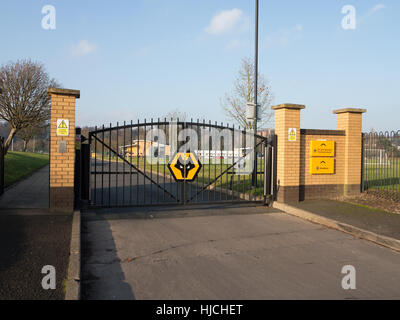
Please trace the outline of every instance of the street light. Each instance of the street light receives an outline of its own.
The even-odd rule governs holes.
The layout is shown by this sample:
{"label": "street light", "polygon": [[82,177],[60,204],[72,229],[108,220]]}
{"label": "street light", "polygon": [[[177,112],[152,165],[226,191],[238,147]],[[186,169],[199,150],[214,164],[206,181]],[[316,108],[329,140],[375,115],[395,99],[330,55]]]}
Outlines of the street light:
{"label": "street light", "polygon": [[[258,31],[259,9],[259,0],[255,0],[255,47],[254,70],[254,95],[255,115],[254,124],[253,126],[254,130],[254,134],[257,134],[257,122],[259,114],[258,113],[258,76]],[[254,151],[254,165],[252,179],[252,186],[255,187],[257,186],[257,146],[256,148],[257,142],[256,138],[255,136]]]}

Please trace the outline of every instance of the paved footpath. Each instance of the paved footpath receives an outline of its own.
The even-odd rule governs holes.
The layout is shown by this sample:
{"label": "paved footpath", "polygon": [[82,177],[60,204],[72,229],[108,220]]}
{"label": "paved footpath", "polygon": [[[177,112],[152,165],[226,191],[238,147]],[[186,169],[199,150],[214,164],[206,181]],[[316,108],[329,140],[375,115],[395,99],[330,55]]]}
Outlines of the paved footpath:
{"label": "paved footpath", "polygon": [[[53,299],[64,299],[64,281],[66,277],[69,258],[69,247],[71,235],[71,229],[72,215],[50,215],[39,210],[21,210],[17,213],[12,210],[8,211],[2,210],[0,214],[0,300],[38,299],[42,300]],[[56,290],[43,290],[41,283],[42,279],[45,275],[40,272],[45,265],[53,265],[56,270]]]}
{"label": "paved footpath", "polygon": [[332,200],[309,200],[292,205],[298,208],[316,214],[323,217],[331,219],[357,227],[381,235],[400,240],[400,214],[390,213],[385,211],[356,204]]}
{"label": "paved footpath", "polygon": [[26,179],[19,182],[9,188],[5,192],[0,198],[0,209],[11,208],[22,208],[47,209],[49,206],[49,167],[48,165],[43,168],[38,170]]}
{"label": "paved footpath", "polygon": [[[46,166],[8,189],[0,199],[0,300],[7,299],[44,299],[64,299],[64,280],[66,276],[69,258],[69,249],[71,233],[72,214],[49,214],[48,210],[49,174],[49,167]],[[43,290],[41,283],[42,279],[45,275],[41,273],[44,265],[53,265],[56,270],[56,290]]]}
{"label": "paved footpath", "polygon": [[[102,211],[83,214],[83,283],[83,297],[87,299],[400,299],[400,254],[370,242],[293,217],[279,211],[254,206],[250,207],[220,207],[208,208],[200,207],[183,210],[178,208],[162,209],[139,209],[133,212]],[[341,286],[343,275],[341,271],[344,265],[353,265],[356,269],[356,290],[344,291]]]}

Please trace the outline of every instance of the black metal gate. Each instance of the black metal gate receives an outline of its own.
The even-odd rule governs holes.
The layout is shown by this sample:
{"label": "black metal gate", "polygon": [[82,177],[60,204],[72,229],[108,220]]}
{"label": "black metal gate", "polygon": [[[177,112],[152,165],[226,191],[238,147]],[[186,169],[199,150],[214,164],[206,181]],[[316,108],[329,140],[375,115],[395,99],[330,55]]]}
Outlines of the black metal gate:
{"label": "black metal gate", "polygon": [[[262,203],[270,203],[273,199],[276,189],[275,182],[276,136],[272,134],[266,137],[232,127],[203,122],[193,122],[165,121],[134,123],[112,126],[97,128],[89,133],[90,157],[90,178],[89,205],[95,207],[112,207],[165,205],[255,201]],[[199,170],[192,173],[193,181],[185,180],[184,176],[188,175],[186,169],[182,169],[181,181],[170,168],[171,163],[182,161],[192,162],[190,154],[199,161],[199,165],[195,166],[191,162],[188,170]]]}
{"label": "black metal gate", "polygon": [[4,192],[5,184],[5,161],[4,156],[5,158],[4,149],[4,138],[2,137],[0,137],[0,194],[1,196]]}

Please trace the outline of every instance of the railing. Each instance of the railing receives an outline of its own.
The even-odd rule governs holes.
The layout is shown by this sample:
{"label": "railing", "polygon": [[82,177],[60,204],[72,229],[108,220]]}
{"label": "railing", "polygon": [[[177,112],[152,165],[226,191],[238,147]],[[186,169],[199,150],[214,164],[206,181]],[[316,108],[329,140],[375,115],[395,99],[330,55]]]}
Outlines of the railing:
{"label": "railing", "polygon": [[1,196],[4,192],[5,184],[5,172],[4,153],[4,138],[1,137],[0,140],[0,194]]}
{"label": "railing", "polygon": [[379,132],[381,133],[372,132],[363,134],[363,168],[362,191],[370,192],[384,198],[393,200],[400,201],[400,131],[393,132]]}

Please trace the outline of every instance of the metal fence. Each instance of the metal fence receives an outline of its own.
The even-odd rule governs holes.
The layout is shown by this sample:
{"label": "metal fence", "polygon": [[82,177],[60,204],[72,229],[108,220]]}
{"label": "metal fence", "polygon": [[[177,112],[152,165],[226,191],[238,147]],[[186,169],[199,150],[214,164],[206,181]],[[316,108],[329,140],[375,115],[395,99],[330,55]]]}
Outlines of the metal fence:
{"label": "metal fence", "polygon": [[5,172],[4,153],[4,138],[0,137],[0,194],[1,196],[4,192],[5,184]]}
{"label": "metal fence", "polygon": [[372,132],[363,134],[363,157],[362,190],[373,193],[381,197],[392,200],[400,201],[400,130],[396,132]]}

